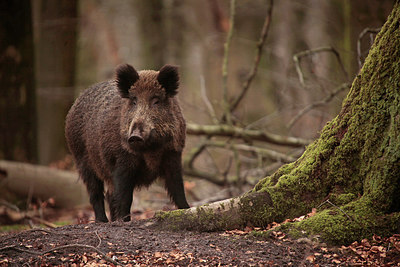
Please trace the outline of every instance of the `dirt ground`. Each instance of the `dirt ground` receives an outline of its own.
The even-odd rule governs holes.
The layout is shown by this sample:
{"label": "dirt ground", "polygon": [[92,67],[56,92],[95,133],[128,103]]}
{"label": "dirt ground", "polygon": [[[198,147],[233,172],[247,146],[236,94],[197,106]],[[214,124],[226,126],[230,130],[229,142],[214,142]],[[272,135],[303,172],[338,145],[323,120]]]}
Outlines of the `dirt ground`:
{"label": "dirt ground", "polygon": [[270,238],[262,238],[253,236],[250,229],[221,232],[203,233],[185,231],[173,232],[155,229],[154,219],[128,221],[127,222],[101,223],[84,223],[60,227],[52,229],[34,229],[13,233],[0,234],[0,266],[52,266],[56,265],[81,266],[149,266],[153,265],[162,266],[339,266],[358,265],[387,266],[400,266],[400,235],[390,239],[380,239],[376,236],[373,240],[354,243],[350,247],[330,248],[323,244],[313,244],[309,239],[291,240],[282,233],[273,232]]}

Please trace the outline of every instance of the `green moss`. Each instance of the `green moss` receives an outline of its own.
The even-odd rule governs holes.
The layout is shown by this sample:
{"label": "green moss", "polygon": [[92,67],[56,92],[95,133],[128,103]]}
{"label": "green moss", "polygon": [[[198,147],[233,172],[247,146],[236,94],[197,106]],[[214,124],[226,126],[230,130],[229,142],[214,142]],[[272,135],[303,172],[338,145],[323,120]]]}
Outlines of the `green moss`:
{"label": "green moss", "polygon": [[264,239],[269,239],[271,237],[271,233],[268,231],[252,231],[248,234],[251,236],[252,236]]}
{"label": "green moss", "polygon": [[[195,211],[191,210],[178,210],[166,212],[156,212],[155,218],[158,222],[158,223],[162,228],[166,228],[173,231],[182,229],[204,231],[215,231],[230,228],[242,227],[243,223],[237,216],[233,216],[229,213],[220,212],[225,209],[219,210],[215,210],[208,206],[200,206],[195,209]],[[162,223],[167,222],[169,223]]]}
{"label": "green moss", "polygon": [[340,206],[347,204],[356,199],[357,197],[355,194],[351,193],[345,193],[334,196],[336,195],[331,195],[330,201],[335,204],[335,205]]}
{"label": "green moss", "polygon": [[309,236],[320,235],[321,241],[334,245],[345,244],[350,244],[356,240],[360,240],[364,238],[370,238],[374,234],[385,236],[391,235],[400,229],[400,217],[399,213],[389,214],[378,213],[371,208],[368,200],[360,199],[349,203],[341,208],[334,207],[324,210],[309,218],[300,222],[288,223],[277,230],[287,232],[292,238],[298,238],[304,236]]}
{"label": "green moss", "polygon": [[[154,218],[158,221],[161,228],[165,228],[169,230],[176,231],[180,229],[190,229],[194,226],[191,225],[194,224],[195,215],[194,214],[185,212],[185,210],[179,209],[180,210],[168,211],[169,212],[160,211],[155,214]],[[169,222],[166,224],[162,224],[162,222]]]}
{"label": "green moss", "polygon": [[29,229],[30,227],[28,225],[24,224],[24,225],[19,224],[16,224],[12,225],[4,225],[0,226],[0,233],[15,232],[16,232]]}

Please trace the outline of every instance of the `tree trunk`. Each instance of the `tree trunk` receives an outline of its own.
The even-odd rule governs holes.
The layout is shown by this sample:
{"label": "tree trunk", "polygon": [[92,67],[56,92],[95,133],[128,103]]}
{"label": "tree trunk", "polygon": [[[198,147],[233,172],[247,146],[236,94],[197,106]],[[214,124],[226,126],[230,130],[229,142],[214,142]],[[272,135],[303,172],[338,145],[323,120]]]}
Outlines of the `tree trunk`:
{"label": "tree trunk", "polygon": [[75,56],[76,52],[77,6],[77,0],[67,0],[59,1],[44,0],[40,1],[33,1],[35,10],[34,17],[36,26],[35,37],[37,55],[36,59],[38,96],[37,100],[38,114],[38,141],[39,163],[46,164],[60,159],[64,157],[67,151],[65,143],[64,130],[64,125],[65,117],[74,99]]}
{"label": "tree trunk", "polygon": [[34,53],[33,48],[32,23],[31,16],[31,5],[29,0],[19,0],[17,1],[1,1],[0,4],[0,116],[0,134],[1,138],[0,147],[0,158],[11,160],[36,161],[36,123],[33,57]]}
{"label": "tree trunk", "polygon": [[181,210],[158,214],[159,223],[172,227],[202,230],[222,230],[246,225],[263,226],[275,221],[280,222],[287,218],[294,218],[308,213],[314,208],[318,208],[317,214],[300,222],[283,224],[282,228],[294,236],[319,234],[324,242],[336,244],[344,244],[377,234],[384,235],[400,231],[400,8],[400,4],[397,0],[393,10],[372,47],[363,67],[357,76],[338,116],[325,126],[319,138],[307,148],[302,157],[295,162],[283,166],[274,174],[261,180],[253,190],[238,198],[186,210]]}
{"label": "tree trunk", "polygon": [[158,69],[165,64],[166,57],[165,52],[166,43],[165,28],[164,4],[163,1],[157,0],[149,0],[147,1],[136,1],[135,3],[138,20],[141,31],[141,35],[140,37],[142,49],[142,56],[144,59],[145,68],[152,69]]}

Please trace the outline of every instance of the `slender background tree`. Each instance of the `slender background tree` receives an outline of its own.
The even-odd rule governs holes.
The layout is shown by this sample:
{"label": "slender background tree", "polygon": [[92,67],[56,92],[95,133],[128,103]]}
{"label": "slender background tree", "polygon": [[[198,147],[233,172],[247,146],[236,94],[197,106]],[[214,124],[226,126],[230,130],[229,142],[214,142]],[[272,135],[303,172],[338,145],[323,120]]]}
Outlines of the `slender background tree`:
{"label": "slender background tree", "polygon": [[37,127],[36,114],[36,98],[34,70],[34,57],[33,32],[31,10],[31,1],[27,0],[19,0],[11,2],[3,1],[0,4],[0,134],[1,138],[0,147],[0,158],[11,160],[26,161],[36,161],[37,157],[37,144],[36,131]]}

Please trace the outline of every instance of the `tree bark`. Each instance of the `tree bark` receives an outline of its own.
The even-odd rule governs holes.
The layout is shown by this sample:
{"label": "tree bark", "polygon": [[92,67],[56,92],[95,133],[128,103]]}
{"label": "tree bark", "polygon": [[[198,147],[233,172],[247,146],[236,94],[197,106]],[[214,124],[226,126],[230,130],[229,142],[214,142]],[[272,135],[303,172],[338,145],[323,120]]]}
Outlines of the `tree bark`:
{"label": "tree bark", "polygon": [[397,0],[393,10],[376,39],[362,69],[353,82],[350,92],[344,101],[339,115],[326,125],[317,140],[308,146],[304,154],[295,162],[283,166],[274,174],[261,180],[253,190],[238,198],[186,210],[181,210],[158,214],[159,223],[163,226],[201,230],[223,230],[247,225],[265,226],[274,221],[280,222],[287,218],[294,218],[308,213],[314,208],[318,208],[317,214],[300,222],[284,224],[281,229],[296,237],[303,235],[319,235],[323,241],[335,244],[345,244],[368,237],[374,234],[385,235],[398,232],[400,228],[400,4]]}

